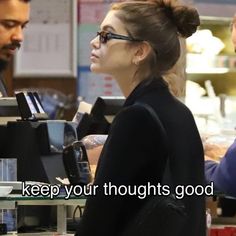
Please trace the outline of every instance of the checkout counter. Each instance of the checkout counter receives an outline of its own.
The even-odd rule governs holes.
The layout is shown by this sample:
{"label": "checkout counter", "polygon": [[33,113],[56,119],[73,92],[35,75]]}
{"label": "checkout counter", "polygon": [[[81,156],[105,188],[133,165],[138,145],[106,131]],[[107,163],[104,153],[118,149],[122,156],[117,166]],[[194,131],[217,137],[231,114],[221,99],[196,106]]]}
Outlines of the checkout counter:
{"label": "checkout counter", "polygon": [[[124,102],[124,98],[99,98],[93,106],[90,114],[77,114],[78,123],[59,120],[47,120],[47,116],[44,112],[39,100],[35,94],[21,94],[14,99],[12,98],[7,100],[13,100],[7,110],[1,113],[6,107],[2,106],[0,98],[0,120],[5,121],[7,116],[8,122],[0,122],[0,158],[13,158],[17,159],[17,181],[30,181],[43,182],[53,184],[60,184],[56,177],[60,177],[62,179],[67,177],[63,162],[63,147],[68,145],[79,139],[89,134],[107,134],[110,124],[110,118],[114,116],[122,106]],[[51,221],[51,211],[50,207],[34,206],[20,206],[18,209],[18,219],[20,219],[20,227],[26,223],[27,226],[32,224],[25,219],[33,218],[37,217],[38,225],[43,226],[47,226]],[[6,104],[7,98],[4,98]],[[11,118],[8,117],[10,114]]]}
{"label": "checkout counter", "polygon": [[75,124],[64,121],[10,121],[4,126],[0,126],[0,134],[2,142],[1,149],[1,157],[12,158],[17,158],[17,181],[36,181],[54,184],[59,182],[56,181],[55,177],[65,178],[66,176],[62,159],[62,153],[65,142],[72,142],[77,139],[76,134]]}
{"label": "checkout counter", "polygon": [[[58,183],[55,178],[56,177],[66,178],[66,176],[62,160],[63,146],[67,145],[77,140],[76,128],[77,124],[61,120],[47,120],[47,116],[42,107],[39,100],[33,104],[32,100],[28,101],[26,100],[31,98],[24,99],[26,96],[21,93],[20,97],[14,98],[0,98],[0,158],[13,158],[17,159],[17,181],[36,181],[50,183]],[[37,97],[35,96],[35,102]]]}
{"label": "checkout counter", "polygon": [[4,98],[0,99],[0,120],[10,120],[4,124],[0,122],[0,158],[13,158],[17,159],[17,181],[36,181],[49,183],[53,184],[58,183],[55,177],[65,178],[66,176],[62,158],[63,152],[63,148],[77,140],[81,139],[85,136],[91,134],[107,134],[113,117],[120,110],[124,103],[124,98],[120,97],[99,97],[92,107],[90,113],[81,113],[76,114],[76,122],[72,122],[60,120],[48,120],[47,114],[44,111],[38,95],[33,92],[27,92],[26,94],[22,93],[16,94],[16,98]]}

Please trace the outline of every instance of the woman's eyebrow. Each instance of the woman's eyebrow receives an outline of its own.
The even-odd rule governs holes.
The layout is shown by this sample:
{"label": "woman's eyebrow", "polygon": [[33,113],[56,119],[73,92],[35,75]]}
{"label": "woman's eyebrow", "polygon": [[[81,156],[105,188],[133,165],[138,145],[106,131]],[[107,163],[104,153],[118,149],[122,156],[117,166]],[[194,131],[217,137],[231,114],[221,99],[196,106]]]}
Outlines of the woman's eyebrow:
{"label": "woman's eyebrow", "polygon": [[116,30],[110,25],[106,25],[101,28],[101,29],[105,31],[111,31],[116,32]]}

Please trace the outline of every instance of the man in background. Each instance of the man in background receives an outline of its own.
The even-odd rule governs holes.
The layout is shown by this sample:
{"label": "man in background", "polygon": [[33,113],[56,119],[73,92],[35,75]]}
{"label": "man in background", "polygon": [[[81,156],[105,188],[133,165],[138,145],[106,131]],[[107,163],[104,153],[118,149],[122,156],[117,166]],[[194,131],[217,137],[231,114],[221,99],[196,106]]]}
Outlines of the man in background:
{"label": "man in background", "polygon": [[[216,189],[232,196],[236,197],[236,170],[235,172],[236,164],[236,139],[233,144],[229,147],[226,153],[219,163],[211,159],[213,157],[209,154],[209,150],[210,151],[214,152],[214,146],[206,148],[205,151],[206,156],[205,159],[205,171],[206,181],[209,182],[213,181]],[[236,52],[236,15],[235,15],[232,21],[231,28],[231,37],[235,52]],[[206,153],[207,149],[209,149],[208,152],[207,151]]]}
{"label": "man in background", "polygon": [[23,40],[23,30],[26,26],[29,21],[30,9],[30,3],[29,5],[30,0],[0,0],[0,96],[7,96],[7,93],[2,76],[2,72],[5,70],[11,59],[15,53],[20,47]]}
{"label": "man in background", "polygon": [[235,54],[236,52],[236,15],[235,15],[232,21],[232,29],[231,27],[232,31],[231,38],[234,46]]}

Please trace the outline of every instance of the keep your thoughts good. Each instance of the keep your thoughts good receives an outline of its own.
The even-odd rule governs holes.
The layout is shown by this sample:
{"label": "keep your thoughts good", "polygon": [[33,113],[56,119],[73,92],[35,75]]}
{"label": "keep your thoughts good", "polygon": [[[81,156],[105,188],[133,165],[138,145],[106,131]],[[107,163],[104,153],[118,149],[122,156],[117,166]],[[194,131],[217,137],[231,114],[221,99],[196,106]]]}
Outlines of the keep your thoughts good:
{"label": "keep your thoughts good", "polygon": [[118,186],[111,183],[112,182],[105,183],[101,186],[92,184],[82,186],[80,185],[66,185],[62,186],[60,185],[40,184],[27,184],[26,182],[22,182],[22,196],[27,196],[36,197],[40,196],[47,197],[53,199],[59,196],[67,200],[74,197],[87,196],[95,196],[98,192],[104,194],[104,196],[136,196],[140,199],[144,199],[149,196],[158,195],[163,196],[167,196],[171,194],[175,194],[176,199],[181,199],[187,196],[212,196],[214,193],[214,183],[212,182],[209,184],[204,186],[200,185],[193,186],[191,185],[177,185],[172,192],[169,185],[161,185],[159,182],[155,185],[149,182],[145,185],[120,185]]}

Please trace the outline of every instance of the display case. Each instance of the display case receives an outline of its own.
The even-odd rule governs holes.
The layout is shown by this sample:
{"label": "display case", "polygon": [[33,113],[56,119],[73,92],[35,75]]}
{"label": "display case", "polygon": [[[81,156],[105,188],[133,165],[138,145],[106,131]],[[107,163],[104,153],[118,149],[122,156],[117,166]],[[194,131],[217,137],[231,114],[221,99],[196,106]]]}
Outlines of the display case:
{"label": "display case", "polygon": [[236,85],[236,57],[234,51],[233,45],[231,41],[231,37],[230,26],[231,18],[225,17],[201,17],[201,24],[200,29],[210,29],[214,37],[219,37],[225,45],[224,49],[220,53],[219,55],[201,54],[193,54],[187,53],[187,66],[186,64],[187,79],[194,81],[198,83],[204,87],[205,80],[211,80],[213,86],[217,95],[222,93],[233,96],[236,95],[236,90],[234,89]]}

